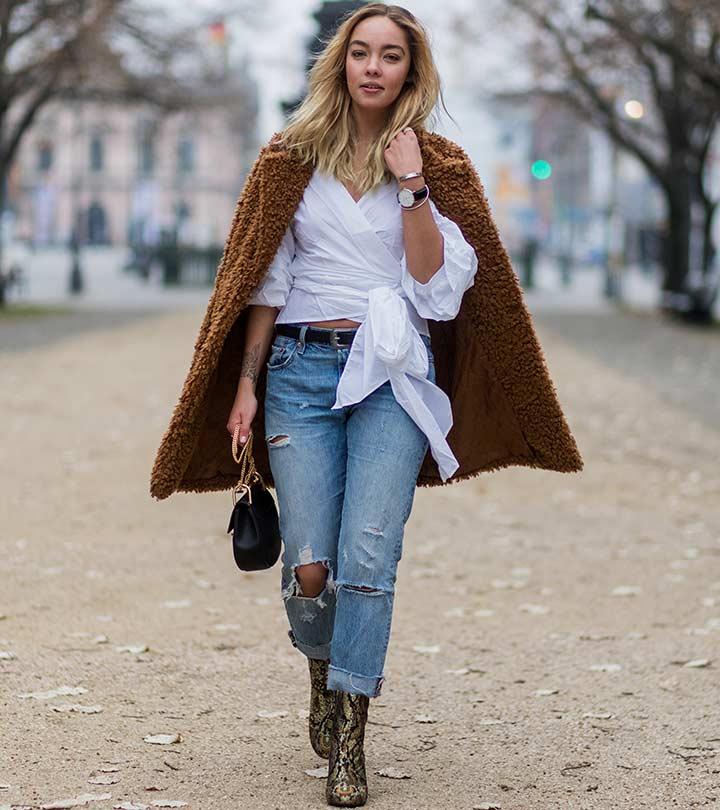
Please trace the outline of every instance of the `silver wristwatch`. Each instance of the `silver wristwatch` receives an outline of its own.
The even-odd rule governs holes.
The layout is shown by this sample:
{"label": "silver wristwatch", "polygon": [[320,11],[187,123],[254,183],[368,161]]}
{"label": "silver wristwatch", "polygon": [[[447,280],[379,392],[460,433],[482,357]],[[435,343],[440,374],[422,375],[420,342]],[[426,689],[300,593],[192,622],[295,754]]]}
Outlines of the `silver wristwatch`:
{"label": "silver wristwatch", "polygon": [[414,207],[417,202],[424,201],[429,195],[429,188],[426,183],[422,188],[414,191],[409,188],[403,188],[396,195],[399,203],[404,208],[409,208]]}

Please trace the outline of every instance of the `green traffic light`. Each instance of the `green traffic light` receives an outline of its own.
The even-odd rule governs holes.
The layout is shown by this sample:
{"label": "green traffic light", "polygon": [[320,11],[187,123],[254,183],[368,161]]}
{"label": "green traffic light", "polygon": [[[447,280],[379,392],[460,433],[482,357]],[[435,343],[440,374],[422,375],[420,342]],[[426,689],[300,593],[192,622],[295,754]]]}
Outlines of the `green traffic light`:
{"label": "green traffic light", "polygon": [[532,165],[531,170],[532,176],[539,180],[546,180],[552,175],[552,166],[548,161],[542,160],[537,160]]}

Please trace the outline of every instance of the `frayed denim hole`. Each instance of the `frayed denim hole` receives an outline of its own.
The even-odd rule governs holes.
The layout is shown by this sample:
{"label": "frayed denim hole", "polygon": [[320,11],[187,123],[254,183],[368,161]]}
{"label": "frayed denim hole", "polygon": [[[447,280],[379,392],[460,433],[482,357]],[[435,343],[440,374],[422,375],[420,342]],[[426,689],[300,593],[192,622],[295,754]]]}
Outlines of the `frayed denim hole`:
{"label": "frayed denim hole", "polygon": [[[309,559],[303,559],[303,555],[301,552],[301,561],[295,564],[290,567],[290,578],[287,587],[283,588],[281,594],[283,599],[294,597],[316,602],[320,608],[328,606],[323,597],[324,593],[330,594],[335,590],[336,586],[333,576],[333,569],[330,559],[326,558],[317,560]],[[302,592],[302,587],[297,575],[296,569],[301,566],[318,562],[323,564],[328,572],[326,576],[325,583],[321,591],[315,597],[304,596]],[[304,553],[310,546],[306,546],[303,550]]]}

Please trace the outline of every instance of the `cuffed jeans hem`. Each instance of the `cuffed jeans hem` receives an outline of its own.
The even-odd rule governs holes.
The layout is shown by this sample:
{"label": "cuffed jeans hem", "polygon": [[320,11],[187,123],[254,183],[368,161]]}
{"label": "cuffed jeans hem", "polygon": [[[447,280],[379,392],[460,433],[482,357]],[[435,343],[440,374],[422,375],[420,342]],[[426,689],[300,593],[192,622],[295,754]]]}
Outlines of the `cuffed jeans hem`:
{"label": "cuffed jeans hem", "polygon": [[369,697],[377,697],[381,692],[384,677],[378,677],[359,675],[329,664],[328,668],[327,685],[327,689],[332,690],[342,691],[365,695]]}
{"label": "cuffed jeans hem", "polygon": [[288,630],[288,635],[293,645],[305,655],[310,658],[326,660],[329,660],[330,656],[330,643],[319,645],[310,645],[296,639],[292,630]]}

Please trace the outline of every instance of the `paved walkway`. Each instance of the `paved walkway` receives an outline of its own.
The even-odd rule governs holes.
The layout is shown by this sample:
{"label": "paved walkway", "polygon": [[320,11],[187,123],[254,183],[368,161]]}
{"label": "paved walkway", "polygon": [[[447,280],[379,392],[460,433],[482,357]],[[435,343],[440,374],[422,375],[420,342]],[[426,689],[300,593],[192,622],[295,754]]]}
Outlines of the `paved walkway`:
{"label": "paved walkway", "polygon": [[[720,644],[720,431],[704,398],[717,404],[720,380],[705,358],[717,350],[717,334],[691,337],[681,366],[666,359],[677,338],[644,321],[592,321],[541,313],[536,324],[558,392],[587,464],[580,475],[512,468],[442,488],[419,489],[407,529],[383,694],[371,701],[366,747],[371,807],[389,810],[651,808],[655,810],[709,806],[720,800]],[[77,312],[43,339],[43,320],[35,320],[28,349],[0,350],[2,387],[0,657],[0,807],[70,807],[60,800],[80,799],[90,808],[186,806],[195,810],[325,808],[323,777],[307,736],[308,673],[305,658],[288,643],[278,569],[246,575],[234,568],[226,528],[231,493],[179,494],[157,503],[147,494],[151,463],[187,370],[203,308],[189,310],[109,319]],[[667,392],[686,388],[695,376],[704,381],[692,397]],[[0,325],[0,346],[6,346],[16,326]],[[153,743],[151,735],[167,735],[178,742]],[[645,347],[635,360],[627,345]]]}

